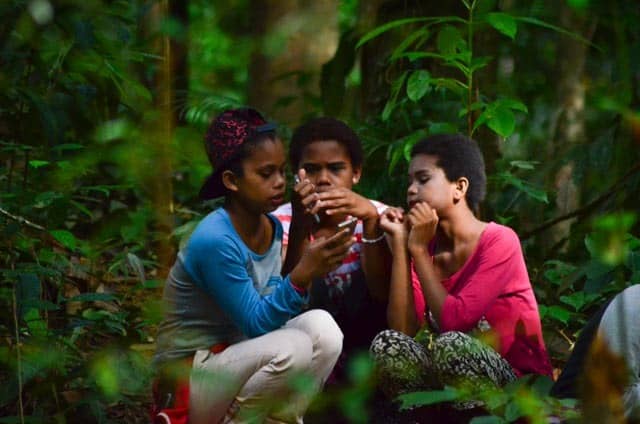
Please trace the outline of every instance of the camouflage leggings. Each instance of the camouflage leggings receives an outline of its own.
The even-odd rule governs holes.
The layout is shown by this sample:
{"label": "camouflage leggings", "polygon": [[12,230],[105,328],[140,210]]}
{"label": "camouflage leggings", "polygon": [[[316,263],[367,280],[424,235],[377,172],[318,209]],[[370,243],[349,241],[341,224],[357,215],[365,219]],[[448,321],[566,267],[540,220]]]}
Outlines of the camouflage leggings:
{"label": "camouflage leggings", "polygon": [[[516,375],[509,363],[494,350],[477,339],[461,332],[448,332],[430,337],[423,337],[421,342],[395,330],[385,330],[375,337],[369,350],[376,365],[382,389],[387,396],[394,398],[400,394],[416,391],[441,389],[446,385],[454,386],[469,383],[480,389],[493,385],[500,387],[516,379]],[[479,402],[463,402],[456,405],[460,408],[476,407]]]}

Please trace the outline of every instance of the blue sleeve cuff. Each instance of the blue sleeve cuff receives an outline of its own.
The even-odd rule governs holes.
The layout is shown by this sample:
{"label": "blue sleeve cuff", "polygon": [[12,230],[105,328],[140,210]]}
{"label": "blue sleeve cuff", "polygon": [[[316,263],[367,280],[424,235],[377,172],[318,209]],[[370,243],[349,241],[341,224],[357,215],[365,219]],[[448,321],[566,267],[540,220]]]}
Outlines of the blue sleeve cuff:
{"label": "blue sleeve cuff", "polygon": [[291,280],[289,275],[283,278],[283,285],[287,286],[285,292],[287,299],[291,301],[300,311],[309,301],[309,290],[305,290],[295,286]]}

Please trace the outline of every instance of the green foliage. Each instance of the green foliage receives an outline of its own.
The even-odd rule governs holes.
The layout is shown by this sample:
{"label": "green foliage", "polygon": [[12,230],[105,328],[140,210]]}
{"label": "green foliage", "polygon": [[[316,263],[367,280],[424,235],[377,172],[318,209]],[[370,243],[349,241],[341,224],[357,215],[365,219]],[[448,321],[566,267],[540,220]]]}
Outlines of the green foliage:
{"label": "green foliage", "polygon": [[[171,236],[176,245],[183,244],[209,205],[200,205],[195,194],[210,169],[201,146],[202,130],[217,111],[246,103],[252,53],[257,45],[275,51],[282,47],[282,38],[254,39],[248,0],[188,2],[188,23],[171,18],[156,21],[153,4],[134,1],[61,2],[15,0],[0,2],[3,24],[0,34],[0,304],[5,312],[0,319],[0,380],[0,422],[93,422],[124,421],[112,412],[122,406],[143,412],[149,385],[149,350],[162,310],[159,300],[163,271],[157,248]],[[408,4],[404,14],[361,35],[362,2],[340,1],[338,23],[345,43],[323,70],[323,98],[315,96],[313,73],[296,71],[281,77],[303,88],[305,104],[329,114],[343,113],[364,140],[366,157],[359,192],[392,205],[404,205],[406,165],[411,147],[425,135],[462,131],[479,139],[489,166],[489,192],[481,212],[484,218],[509,224],[520,234],[547,336],[572,339],[599,304],[626,286],[640,283],[640,253],[637,214],[639,124],[637,79],[639,66],[638,6],[630,0],[608,4],[574,0],[562,5],[547,1],[524,2],[460,1],[460,15],[440,4],[426,11]],[[184,122],[165,144],[161,139],[158,82],[164,61],[156,49],[154,30],[188,43],[189,84],[174,93],[172,108]],[[476,393],[487,402],[492,415],[473,422],[511,422],[524,416],[535,422],[560,408],[534,382],[526,381],[495,393]],[[362,100],[370,60],[360,48],[366,43],[389,40],[397,33],[403,34],[380,59],[389,65],[380,75],[388,84],[381,107],[370,114],[349,116],[342,106],[347,96]],[[353,422],[366,422],[374,383],[369,362],[362,357],[352,364],[351,386],[325,399]],[[582,116],[566,122],[577,125],[583,119],[584,136],[576,145],[560,138],[565,84],[574,72],[584,92]],[[164,172],[158,165],[168,157],[174,189],[171,220],[159,230],[157,177]],[[579,201],[568,210],[558,208],[557,170],[566,166],[572,169]],[[559,66],[567,51],[560,47],[569,39],[584,47],[584,70]],[[406,402],[428,403],[472,394],[456,389],[408,396]],[[574,223],[562,240],[553,240],[554,220],[565,215]],[[567,10],[587,23],[582,30],[567,26]],[[283,95],[275,104],[285,106],[297,100]],[[561,366],[567,352],[553,352],[555,362]]]}
{"label": "green foliage", "polygon": [[[476,98],[474,80],[476,72],[486,67],[491,58],[474,56],[473,41],[475,34],[479,29],[478,24],[487,23],[496,30],[514,39],[517,31],[517,21],[514,17],[502,12],[482,13],[476,17],[476,7],[479,2],[474,0],[470,3],[465,3],[469,16],[465,19],[454,16],[438,17],[410,18],[395,20],[374,29],[361,38],[359,46],[397,27],[418,23],[422,24],[406,38],[394,51],[390,58],[391,62],[408,59],[412,63],[418,64],[407,80],[406,87],[407,97],[414,102],[424,98],[426,94],[432,91],[436,93],[447,90],[460,99],[458,116],[466,118],[467,132],[471,137],[480,125],[484,125],[505,139],[515,131],[515,111],[526,113],[527,109],[523,103],[510,99],[498,99],[494,101],[487,101],[482,98]],[[391,95],[381,115],[383,121],[387,121],[398,104],[398,97],[407,77],[406,71],[394,80],[391,89]],[[459,73],[459,77],[434,77],[428,70],[418,68],[420,61],[433,60],[445,67],[453,68]],[[450,118],[454,127],[459,127],[463,122]],[[435,43],[430,38],[436,33]],[[422,47],[423,51],[414,49]]]}
{"label": "green foliage", "polygon": [[499,13],[489,13],[486,18],[488,23],[494,28],[505,35],[514,40],[517,32],[517,24],[516,20],[513,16],[503,13],[497,12]]}
{"label": "green foliage", "polygon": [[366,351],[348,358],[347,367],[347,381],[342,384],[327,384],[324,393],[316,399],[309,409],[311,417],[326,419],[326,417],[356,423],[367,423],[372,421],[373,417],[370,410],[374,396],[374,392],[376,388],[375,379],[374,364]]}
{"label": "green foliage", "polygon": [[[8,347],[2,349],[0,378],[7,383],[0,392],[0,415],[14,417],[16,422],[50,422],[49,416],[62,423],[69,418],[87,422],[107,422],[108,407],[116,402],[128,402],[148,390],[149,361],[129,349],[129,344],[149,342],[150,330],[157,320],[132,303],[124,303],[134,295],[150,296],[138,291],[135,281],[145,281],[145,275],[157,266],[151,246],[154,240],[147,230],[155,220],[150,208],[135,206],[149,201],[136,188],[146,176],[134,162],[132,146],[140,146],[140,131],[155,93],[146,83],[143,68],[152,76],[159,58],[151,53],[140,36],[139,25],[146,9],[138,2],[73,2],[65,6],[46,2],[11,1],[0,5],[5,27],[0,33],[3,66],[0,72],[0,152],[2,158],[0,208],[0,303],[6,312],[0,320],[0,332]],[[120,253],[124,250],[128,262],[123,265]]]}
{"label": "green foliage", "polygon": [[441,390],[436,390],[410,393],[399,396],[399,400],[403,409],[428,406],[439,404],[448,404],[451,409],[451,402],[459,402],[472,401],[476,403],[481,402],[489,415],[477,416],[471,419],[470,423],[509,423],[520,422],[523,418],[532,423],[547,423],[551,415],[560,419],[574,419],[578,416],[574,400],[559,400],[547,396],[553,382],[547,377],[524,376],[500,389],[491,385],[464,385],[456,388],[452,387],[446,387]]}
{"label": "green foliage", "polygon": [[417,406],[426,406],[444,402],[451,402],[460,399],[460,394],[453,388],[447,387],[442,390],[415,392],[401,395],[398,399],[401,403],[401,408],[406,409]]}
{"label": "green foliage", "polygon": [[584,244],[590,258],[576,265],[557,260],[546,261],[544,274],[545,292],[538,291],[542,298],[550,302],[552,298],[560,300],[556,305],[540,305],[540,314],[546,327],[558,327],[566,329],[579,329],[593,312],[607,299],[612,297],[618,292],[631,285],[640,283],[640,260],[640,240],[627,232],[635,219],[635,214],[626,213],[607,215],[594,220],[592,233],[585,237]]}

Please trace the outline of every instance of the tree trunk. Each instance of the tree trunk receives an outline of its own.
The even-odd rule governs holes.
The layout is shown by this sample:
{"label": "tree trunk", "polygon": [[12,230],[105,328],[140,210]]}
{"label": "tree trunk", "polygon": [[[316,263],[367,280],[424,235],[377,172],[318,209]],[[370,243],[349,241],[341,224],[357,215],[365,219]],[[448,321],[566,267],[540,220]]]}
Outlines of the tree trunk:
{"label": "tree trunk", "polygon": [[[584,68],[589,46],[583,42],[567,36],[561,36],[556,56],[558,81],[557,88],[559,109],[557,113],[553,142],[550,146],[550,158],[556,158],[563,157],[568,150],[585,141],[585,126],[584,107],[585,101]],[[574,181],[574,172],[575,164],[572,160],[561,166],[556,172],[553,184],[556,191],[556,206],[558,215],[563,215],[578,208],[580,201],[580,193]],[[580,35],[589,41],[595,32],[596,22],[587,20],[584,16],[579,16],[568,6],[563,2],[560,11],[560,26]],[[575,220],[566,220],[556,225],[549,234],[553,246],[568,238],[571,226]]]}
{"label": "tree trunk", "polygon": [[154,75],[153,87],[155,110],[148,114],[144,136],[142,141],[146,144],[154,165],[152,169],[145,169],[143,185],[148,188],[148,194],[155,214],[154,219],[154,231],[160,234],[154,246],[159,266],[160,279],[165,278],[172,263],[175,255],[175,250],[170,241],[170,235],[173,229],[173,217],[172,163],[170,147],[177,118],[175,104],[175,82],[174,75],[176,63],[186,60],[186,49],[182,51],[183,57],[176,62],[174,55],[173,43],[170,37],[160,32],[160,23],[171,14],[171,4],[169,0],[160,0],[155,2],[149,14],[150,26],[148,30],[152,38],[152,49],[158,56],[162,58]]}
{"label": "tree trunk", "polygon": [[324,63],[332,58],[337,48],[339,35],[337,14],[338,6],[337,0],[312,1],[292,0],[258,0],[251,3],[251,20],[256,40],[256,48],[252,55],[249,71],[249,104],[259,109],[279,121],[294,125],[299,123],[304,117],[319,107],[319,71]]}

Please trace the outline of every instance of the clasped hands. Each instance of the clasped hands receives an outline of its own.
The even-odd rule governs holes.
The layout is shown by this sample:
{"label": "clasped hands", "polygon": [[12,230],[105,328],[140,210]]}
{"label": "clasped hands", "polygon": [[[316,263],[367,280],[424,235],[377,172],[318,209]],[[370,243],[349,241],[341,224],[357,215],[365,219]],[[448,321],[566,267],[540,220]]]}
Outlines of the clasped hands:
{"label": "clasped hands", "polygon": [[402,208],[391,207],[386,209],[380,217],[380,226],[385,232],[391,236],[392,242],[392,251],[399,243],[402,247],[406,246],[412,253],[425,251],[431,241],[435,236],[439,220],[436,210],[431,207],[425,202],[417,202],[408,213],[405,213]]}

